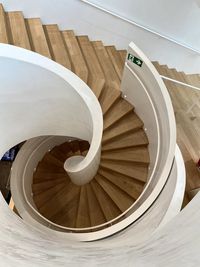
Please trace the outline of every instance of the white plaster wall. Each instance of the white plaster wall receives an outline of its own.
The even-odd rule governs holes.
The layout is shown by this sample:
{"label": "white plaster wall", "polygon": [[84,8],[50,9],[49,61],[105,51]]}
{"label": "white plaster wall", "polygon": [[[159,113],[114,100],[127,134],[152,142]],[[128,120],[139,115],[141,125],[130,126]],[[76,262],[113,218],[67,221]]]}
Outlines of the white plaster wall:
{"label": "white plaster wall", "polygon": [[[158,60],[160,63],[167,64],[171,67],[175,67],[188,73],[200,73],[200,55],[190,51],[162,38],[154,35],[104,12],[99,10],[84,3],[80,0],[33,0],[1,0],[7,10],[23,10],[26,17],[41,17],[44,23],[57,23],[63,29],[74,29],[77,34],[87,34],[92,40],[99,39],[103,40],[107,44],[114,44],[119,48],[127,48],[128,44],[132,41],[138,45],[147,55],[152,60]],[[125,0],[127,1],[113,0],[106,1],[100,0],[90,0],[90,2],[97,4],[126,18],[134,21],[140,24],[192,47],[196,49],[200,50],[200,9],[196,0],[185,1],[177,0],[172,1],[158,0],[151,0],[147,1],[143,0]]]}

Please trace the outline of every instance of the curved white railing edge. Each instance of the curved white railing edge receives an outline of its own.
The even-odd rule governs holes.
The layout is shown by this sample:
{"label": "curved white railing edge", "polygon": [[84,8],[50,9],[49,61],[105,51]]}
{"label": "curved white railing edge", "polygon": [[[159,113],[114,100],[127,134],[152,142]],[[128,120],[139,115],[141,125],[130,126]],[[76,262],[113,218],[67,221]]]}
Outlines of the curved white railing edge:
{"label": "curved white railing edge", "polygon": [[[156,130],[157,134],[157,142],[158,142],[156,151],[155,160],[154,164],[153,165],[150,160],[150,164],[148,174],[148,184],[154,175],[156,166],[158,162],[160,146],[160,135],[158,117],[156,111],[151,98],[146,88],[142,82],[139,78],[137,74],[133,72],[133,71],[126,62],[125,64],[125,67],[130,71],[137,81],[140,84],[143,89],[150,105],[152,109],[153,116],[155,120],[155,124],[154,126]],[[143,126],[145,127],[144,129],[147,135],[148,135],[148,129],[146,128],[146,124]],[[128,95],[124,95],[124,99],[128,100],[129,102],[129,97],[126,96]],[[138,111],[137,107],[136,110],[137,114],[139,114]],[[138,200],[137,198],[136,202]],[[151,167],[151,163],[152,165]],[[134,96],[135,98],[135,95]]]}
{"label": "curved white railing edge", "polygon": [[177,144],[176,147],[174,162],[172,170],[172,172],[174,168],[176,172],[175,174],[177,178],[176,177],[176,181],[175,190],[168,209],[161,223],[157,229],[156,231],[160,230],[160,228],[164,226],[174,217],[178,214],[181,210],[182,205],[185,192],[186,182],[186,173],[185,166],[182,154],[181,153],[180,149]]}
{"label": "curved white railing edge", "polygon": [[[98,230],[93,232],[85,233],[84,232],[80,233],[77,231],[81,231],[85,230],[85,231],[93,229],[93,227],[87,228],[71,228],[58,225],[57,224],[50,221],[44,217],[35,209],[33,207],[29,202],[28,198],[26,198],[26,202],[34,212],[38,216],[40,223],[38,222],[34,223],[35,224],[33,225],[41,230],[44,228],[39,226],[42,221],[49,229],[50,230],[55,230],[60,232],[64,235],[63,238],[69,238],[74,240],[85,241],[91,241],[104,238],[122,230],[136,221],[137,217],[135,213],[131,214],[128,218],[124,218],[124,220],[114,225],[113,226],[111,222],[109,222],[110,226],[109,228],[105,229]],[[181,201],[180,193],[183,187],[180,183],[180,176],[181,175],[172,177],[172,175],[170,175],[169,179],[174,179],[178,178],[179,180],[175,182],[175,187],[171,188],[171,190],[175,190],[174,191],[171,199],[171,195],[169,195],[168,205],[166,208],[166,216],[168,217],[168,221],[173,217],[176,211],[178,213],[179,209],[174,210],[174,205],[171,205],[172,202],[176,196],[178,191],[179,195],[179,206]],[[27,217],[23,217],[27,222],[32,223],[32,222],[29,218],[27,221]],[[16,162],[16,167],[19,167],[19,162]],[[28,159],[27,158],[26,154],[24,154],[24,158]],[[27,160],[32,162],[31,157]],[[73,237],[72,232],[76,233],[75,234],[73,239]],[[36,140],[37,142],[37,138],[33,138]],[[46,231],[48,234],[48,228]],[[23,163],[23,159],[19,158],[21,159]],[[25,170],[26,171],[27,170],[23,168],[23,170]],[[178,166],[180,167],[180,163]],[[161,220],[165,220],[165,217],[164,219]],[[172,211],[170,210],[173,209]]]}
{"label": "curved white railing edge", "polygon": [[[90,148],[86,156],[81,163],[75,166],[73,164],[73,177],[76,176],[80,180],[83,172],[83,178],[86,174],[91,180],[93,177],[93,168],[97,169],[100,163],[101,143],[103,128],[103,120],[102,111],[99,103],[96,97],[90,88],[77,76],[69,70],[57,63],[41,55],[25,49],[6,44],[0,43],[0,57],[12,59],[17,60],[35,65],[45,69],[57,75],[68,83],[76,92],[83,100],[88,109],[89,109],[93,125],[92,133],[90,133],[91,137],[90,144]],[[68,166],[69,176],[71,171],[70,166]]]}
{"label": "curved white railing edge", "polygon": [[[168,121],[169,129],[169,135],[165,136],[168,138],[169,144],[168,152],[166,156],[166,160],[164,162],[164,167],[162,167],[162,170],[159,170],[159,174],[157,173],[161,178],[156,185],[151,195],[148,199],[149,203],[155,200],[157,196],[162,189],[165,183],[171,169],[172,164],[175,152],[176,142],[176,127],[174,113],[170,97],[166,87],[159,74],[151,62],[141,50],[132,42],[131,42],[128,49],[128,53],[134,53],[133,57],[134,55],[144,62],[143,63],[142,67],[145,68],[144,70],[137,65],[129,62],[127,58],[126,61],[127,65],[130,65],[132,70],[140,80],[144,86],[143,88],[148,88],[154,90],[154,86],[153,88],[152,85],[157,85],[159,89],[158,89],[163,98],[165,105]],[[156,109],[157,114],[160,114],[158,109],[157,104],[154,99],[150,96]],[[161,139],[160,142],[161,146],[160,147],[159,156],[160,158],[160,153],[163,148],[163,144],[167,141]],[[159,117],[159,123],[164,129],[165,123]],[[122,78],[122,92],[124,93],[123,82]],[[129,98],[126,94],[126,100],[129,100]],[[160,131],[160,138],[162,138],[162,134]],[[148,72],[149,72],[151,76],[147,76]],[[124,68],[124,77],[126,70]],[[138,103],[131,102],[134,105]],[[142,114],[138,113],[140,118]],[[129,94],[131,94],[131,90],[130,88]],[[124,84],[127,84],[125,79]],[[136,98],[136,102],[140,102],[137,100]],[[160,108],[164,108],[161,105]],[[158,161],[158,167],[160,164]],[[153,140],[150,140],[151,143]],[[141,80],[142,76],[143,80]],[[148,134],[148,128],[147,131]],[[125,67],[126,69],[126,64]],[[144,195],[145,191],[143,194]]]}
{"label": "curved white railing edge", "polygon": [[[124,222],[124,223],[121,222],[116,224],[116,227],[115,225],[111,226],[113,230],[114,229],[118,229],[118,231],[120,231],[118,227],[119,227],[123,225],[124,228],[124,225],[125,221],[126,221],[126,225],[125,227],[133,223],[133,221],[137,220],[140,216],[144,214],[149,207],[155,200],[161,191],[164,185],[168,176],[167,176],[165,180],[165,181],[159,181],[159,186],[156,186],[156,187],[152,193],[145,201],[140,207],[140,208],[135,211],[129,217],[122,221]],[[100,230],[99,233],[101,232],[104,233],[104,230]],[[158,73],[155,73],[155,75],[158,75]],[[173,159],[173,157],[172,156],[171,163]],[[160,77],[159,78],[160,80]],[[172,154],[173,156],[173,153]],[[88,233],[87,234],[88,236]]]}

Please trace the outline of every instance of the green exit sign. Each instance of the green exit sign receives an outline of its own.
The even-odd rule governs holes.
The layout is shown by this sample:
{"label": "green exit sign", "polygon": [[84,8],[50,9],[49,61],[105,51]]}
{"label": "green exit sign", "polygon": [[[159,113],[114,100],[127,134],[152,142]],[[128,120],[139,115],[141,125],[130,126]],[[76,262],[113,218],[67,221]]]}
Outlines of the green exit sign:
{"label": "green exit sign", "polygon": [[140,59],[136,57],[130,53],[129,52],[127,59],[133,63],[139,66],[140,67],[142,67],[143,61]]}

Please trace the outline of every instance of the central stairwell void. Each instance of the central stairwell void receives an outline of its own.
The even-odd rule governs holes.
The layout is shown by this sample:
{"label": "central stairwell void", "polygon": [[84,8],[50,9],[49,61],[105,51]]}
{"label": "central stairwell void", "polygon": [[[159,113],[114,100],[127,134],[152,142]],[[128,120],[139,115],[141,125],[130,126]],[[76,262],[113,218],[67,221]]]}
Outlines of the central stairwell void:
{"label": "central stairwell void", "polygon": [[[39,19],[24,19],[21,12],[9,12],[5,14],[1,6],[1,41],[0,48],[1,110],[0,123],[4,131],[1,138],[0,151],[2,155],[11,147],[21,142],[26,141],[16,157],[11,173],[11,190],[15,206],[24,223],[43,233],[66,239],[82,241],[92,241],[108,237],[127,229],[137,227],[137,223],[149,224],[148,234],[165,224],[180,211],[184,192],[185,175],[181,154],[176,144],[176,129],[173,108],[166,88],[156,69],[143,53],[134,43],[130,43],[127,51],[117,51],[113,45],[105,47],[101,41],[90,41],[87,36],[76,36],[72,30],[60,32],[56,25],[42,25]],[[157,211],[157,216],[153,216],[153,212]]]}

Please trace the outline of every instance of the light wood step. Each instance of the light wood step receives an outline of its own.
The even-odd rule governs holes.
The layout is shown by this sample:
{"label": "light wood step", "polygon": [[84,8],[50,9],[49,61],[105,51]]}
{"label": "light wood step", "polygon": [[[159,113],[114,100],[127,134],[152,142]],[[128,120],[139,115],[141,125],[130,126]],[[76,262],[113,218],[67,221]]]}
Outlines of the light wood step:
{"label": "light wood step", "polygon": [[32,50],[38,53],[51,59],[51,55],[49,49],[44,31],[41,21],[39,18],[33,18],[29,19],[26,19],[26,23],[29,36],[29,39],[31,44]]}
{"label": "light wood step", "polygon": [[109,196],[112,200],[123,213],[126,209],[127,209],[133,204],[134,200],[127,194],[119,188],[117,187],[109,181],[104,178],[100,175],[98,173],[95,177],[95,179],[103,189]]}
{"label": "light wood step", "polygon": [[138,180],[145,183],[147,179],[148,172],[148,168],[144,166],[135,164],[130,162],[120,162],[114,161],[101,160],[100,166],[101,166],[110,172],[114,171],[123,175],[128,176],[136,180]]}
{"label": "light wood step", "polygon": [[58,149],[65,155],[69,155],[67,154],[71,152],[71,148],[69,144],[69,142],[66,142],[58,146]]}
{"label": "light wood step", "polygon": [[73,199],[79,196],[80,188],[70,182],[56,192],[54,193],[56,194],[52,194],[51,198],[47,201],[41,206],[40,206],[39,210],[41,213],[42,214],[49,219],[53,220],[55,222],[60,216],[59,214],[64,210],[66,206],[70,206],[73,205]]}
{"label": "light wood step", "polygon": [[4,43],[8,44],[9,43],[9,39],[7,30],[7,26],[5,12],[2,4],[0,4],[0,43]]}
{"label": "light wood step", "polygon": [[69,69],[71,69],[71,64],[69,56],[67,51],[65,47],[64,41],[61,33],[59,30],[58,25],[54,24],[55,25],[44,25],[44,30],[49,47],[50,53],[51,51],[52,59],[54,60],[58,63]]}
{"label": "light wood step", "polygon": [[124,66],[124,60],[122,60],[121,56],[117,51],[115,47],[116,46],[106,46],[106,49],[108,54],[115,69],[116,73],[117,73],[120,80],[122,79],[122,77]]}
{"label": "light wood step", "polygon": [[76,75],[78,75],[83,81],[87,83],[88,77],[88,70],[84,59],[78,43],[73,31],[69,30],[67,31],[63,31],[62,33],[68,52],[68,53],[70,56],[70,60],[72,65],[72,69]]}
{"label": "light wood step", "polygon": [[144,184],[143,182],[138,181],[131,178],[115,172],[110,172],[105,169],[101,168],[98,171],[99,174],[107,179],[115,185],[128,194],[135,200],[137,199],[143,190]]}
{"label": "light wood step", "polygon": [[142,128],[143,127],[143,123],[135,113],[131,113],[129,114],[120,120],[120,123],[114,125],[108,129],[104,131],[102,141],[103,145],[109,141],[114,140],[114,139],[131,132],[134,132]]}
{"label": "light wood step", "polygon": [[113,161],[115,160],[118,161],[122,161],[140,163],[146,165],[150,164],[149,163],[149,155],[147,147],[134,147],[136,148],[131,148],[121,149],[110,151],[103,151],[100,158]]}
{"label": "light wood step", "polygon": [[41,163],[51,164],[49,165],[60,167],[58,168],[63,168],[63,162],[59,159],[55,157],[54,156],[54,155],[48,152],[49,153],[46,153],[44,157],[43,157],[41,161],[43,162]]}
{"label": "light wood step", "polygon": [[182,74],[186,77],[187,83],[188,83],[194,86],[199,87],[200,87],[200,75],[198,74],[188,74],[186,75],[183,71]]}
{"label": "light wood step", "polygon": [[91,183],[87,184],[86,185],[87,194],[88,204],[89,212],[90,222],[91,226],[94,226],[102,224],[106,222],[106,219],[101,208],[91,185]]}
{"label": "light wood step", "polygon": [[69,141],[69,145],[74,156],[75,155],[80,155],[80,151],[79,142],[78,140],[74,140],[70,142]]}
{"label": "light wood step", "polygon": [[11,36],[11,44],[30,50],[31,50],[31,47],[27,31],[23,15],[23,13],[19,11],[15,11],[17,12],[8,12],[7,15],[8,28],[9,28]]}
{"label": "light wood step", "polygon": [[152,63],[160,75],[166,76],[166,72],[165,69],[166,71],[166,66],[161,66],[157,61],[153,61]]}
{"label": "light wood step", "polygon": [[[173,85],[175,84],[167,80],[163,80],[165,84],[165,85],[167,88],[169,93],[172,100],[172,103],[175,111],[180,110],[182,105],[180,101],[179,100],[179,93],[176,87],[176,85]],[[164,76],[169,77],[168,70],[168,68],[166,67],[162,69],[163,73]],[[159,66],[158,67],[159,69]]]}
{"label": "light wood step", "polygon": [[132,133],[132,132],[125,134],[127,135],[121,136],[120,136],[112,141],[111,141],[107,143],[102,146],[102,151],[113,150],[123,148],[131,147],[135,147],[144,145],[148,145],[148,140],[146,135],[143,129],[141,129],[137,131]]}
{"label": "light wood step", "polygon": [[98,201],[100,206],[101,206],[101,210],[102,210],[107,221],[109,221],[115,218],[119,215],[120,215],[121,211],[120,210],[108,195],[97,182],[97,181],[93,179],[91,182],[91,185]]}
{"label": "light wood step", "polygon": [[65,180],[69,179],[69,178],[66,172],[58,173],[53,173],[48,171],[50,170],[46,170],[46,172],[39,172],[37,169],[35,173],[34,171],[33,178],[33,184],[41,183],[42,182],[46,181],[55,180],[63,178],[67,179]]}
{"label": "light wood step", "polygon": [[[79,202],[79,198],[77,193],[72,199],[65,207],[61,209],[59,213],[58,213],[50,219],[58,224],[66,227],[75,228],[76,226],[76,220],[78,208]],[[79,190],[80,192],[80,187]]]}
{"label": "light wood step", "polygon": [[79,43],[80,47],[84,57],[89,71],[88,84],[89,86],[93,91],[97,98],[99,97],[104,87],[105,83],[105,79],[104,74],[102,70],[95,52],[93,46],[92,46],[88,37],[89,36],[78,36],[77,39]]}
{"label": "light wood step", "polygon": [[110,108],[110,109],[106,114],[104,117],[104,130],[108,129],[109,127],[115,123],[119,123],[120,125],[120,121],[119,120],[134,110],[134,107],[128,102],[121,98]]}
{"label": "light wood step", "polygon": [[60,173],[64,174],[66,173],[64,169],[64,168],[59,167],[51,164],[49,163],[43,162],[39,162],[38,167],[37,165],[36,175],[38,175],[42,174],[42,175],[46,172],[52,173],[53,174]]}
{"label": "light wood step", "polygon": [[99,100],[102,110],[103,114],[105,115],[109,110],[116,102],[116,101],[120,99],[121,93],[120,91],[106,85],[101,94]]}
{"label": "light wood step", "polygon": [[117,50],[117,51],[119,54],[122,60],[123,64],[125,64],[127,52],[126,50]]}
{"label": "light wood step", "polygon": [[76,226],[77,228],[90,227],[90,223],[89,210],[88,206],[87,191],[86,186],[81,186],[79,202],[78,207],[76,222]]}
{"label": "light wood step", "polygon": [[47,190],[43,192],[42,192],[39,194],[33,196],[33,199],[38,209],[39,209],[44,205],[49,202],[52,198],[53,197],[64,188],[66,188],[67,182],[63,182],[59,184],[58,184],[52,188],[50,188]]}
{"label": "light wood step", "polygon": [[66,181],[66,178],[65,177],[61,177],[63,178],[53,180],[49,180],[38,183],[33,184],[32,187],[32,191],[34,195],[38,195],[36,194],[41,193],[57,185],[58,184],[62,183]]}
{"label": "light wood step", "polygon": [[[177,111],[180,109],[181,109],[187,112],[188,108],[190,108],[191,104],[190,100],[190,96],[188,95],[187,88],[183,88],[185,89],[183,90],[182,86],[179,85],[169,81],[164,81],[170,94],[172,98],[172,103],[174,107],[174,110]],[[163,66],[163,72],[164,70],[166,74],[164,75],[166,76],[173,79],[177,79],[178,78],[177,73],[175,73],[171,72],[167,66]]]}
{"label": "light wood step", "polygon": [[79,142],[79,146],[81,155],[86,156],[88,151],[90,147],[90,144],[86,141],[82,140],[80,141]]}
{"label": "light wood step", "polygon": [[100,63],[106,79],[106,84],[110,87],[120,90],[120,80],[114,68],[106,49],[101,41],[93,41],[92,44],[94,48]]}
{"label": "light wood step", "polygon": [[56,158],[60,160],[60,161],[64,163],[68,157],[66,153],[65,155],[59,148],[59,146],[57,146],[53,148],[50,152],[50,154],[51,154]]}

